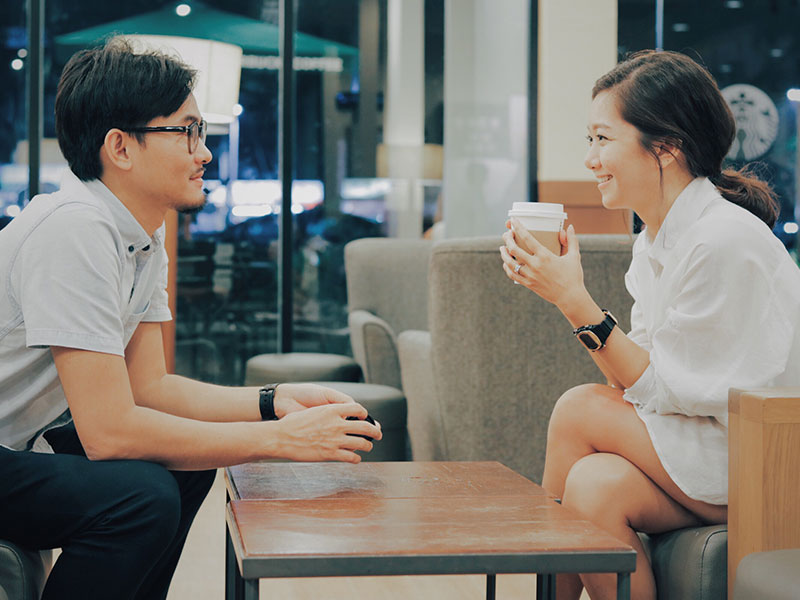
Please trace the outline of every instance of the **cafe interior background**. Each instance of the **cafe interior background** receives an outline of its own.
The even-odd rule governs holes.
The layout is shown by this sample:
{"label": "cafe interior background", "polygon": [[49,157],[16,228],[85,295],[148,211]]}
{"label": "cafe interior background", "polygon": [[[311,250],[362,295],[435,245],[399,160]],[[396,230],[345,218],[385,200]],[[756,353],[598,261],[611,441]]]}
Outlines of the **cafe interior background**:
{"label": "cafe interior background", "polygon": [[733,108],[739,130],[728,162],[735,167],[753,161],[777,191],[782,207],[774,232],[792,252],[797,252],[797,110],[800,95],[800,61],[796,30],[800,17],[800,0],[313,0],[126,0],[11,0],[0,4],[0,227],[15,217],[34,193],[56,190],[65,165],[55,142],[53,107],[58,77],[70,54],[112,33],[185,36],[163,42],[198,57],[203,74],[196,95],[211,124],[207,144],[215,156],[207,171],[208,204],[199,214],[176,219],[177,283],[174,369],[179,373],[222,384],[241,384],[245,360],[261,352],[294,351],[349,353],[343,248],[348,241],[364,237],[457,237],[501,234],[512,201],[563,201],[579,232],[636,232],[636,216],[603,211],[591,174],[583,167],[586,116],[592,82],[629,52],[654,47],[684,52],[706,64]]}

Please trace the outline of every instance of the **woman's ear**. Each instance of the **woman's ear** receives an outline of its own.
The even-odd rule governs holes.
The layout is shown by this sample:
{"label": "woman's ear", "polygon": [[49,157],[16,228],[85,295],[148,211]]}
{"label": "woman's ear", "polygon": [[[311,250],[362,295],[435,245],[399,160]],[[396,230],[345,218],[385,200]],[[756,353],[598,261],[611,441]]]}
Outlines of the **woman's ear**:
{"label": "woman's ear", "polygon": [[656,151],[661,168],[663,169],[676,162],[681,163],[681,150],[675,145],[664,143],[656,145]]}
{"label": "woman's ear", "polygon": [[107,163],[121,170],[130,170],[132,167],[131,155],[129,147],[133,140],[128,134],[117,128],[112,128],[106,134],[103,145],[101,148],[101,161],[103,157]]}

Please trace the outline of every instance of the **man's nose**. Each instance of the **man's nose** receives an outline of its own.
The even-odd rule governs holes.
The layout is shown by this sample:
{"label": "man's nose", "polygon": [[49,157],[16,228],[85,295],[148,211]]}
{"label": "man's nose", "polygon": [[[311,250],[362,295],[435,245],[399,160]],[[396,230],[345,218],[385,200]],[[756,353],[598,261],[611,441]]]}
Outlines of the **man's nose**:
{"label": "man's nose", "polygon": [[198,146],[196,150],[197,157],[202,164],[207,164],[213,159],[213,155],[206,145],[204,140],[200,140]]}

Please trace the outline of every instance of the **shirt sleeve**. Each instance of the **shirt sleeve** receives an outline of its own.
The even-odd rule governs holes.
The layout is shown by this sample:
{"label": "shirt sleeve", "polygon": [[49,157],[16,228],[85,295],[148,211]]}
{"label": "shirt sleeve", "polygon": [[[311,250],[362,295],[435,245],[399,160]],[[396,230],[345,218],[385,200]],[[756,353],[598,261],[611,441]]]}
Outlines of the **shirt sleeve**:
{"label": "shirt sleeve", "polygon": [[633,299],[630,318],[631,328],[627,336],[639,346],[649,351],[650,349],[650,344],[645,325],[644,318],[640,301],[640,292],[637,277],[637,271],[639,263],[643,258],[642,254],[645,252],[642,248],[643,244],[642,233],[635,241],[633,249],[634,258],[624,278],[625,285],[628,292]]}
{"label": "shirt sleeve", "polygon": [[121,316],[120,271],[117,245],[110,225],[99,212],[81,204],[61,206],[44,219],[31,233],[25,243],[12,275],[16,299],[21,308],[26,330],[26,344],[30,347],[60,346],[123,355],[123,325]]}
{"label": "shirt sleeve", "polygon": [[778,298],[782,297],[777,288],[782,280],[778,265],[786,262],[774,261],[775,251],[762,236],[755,235],[744,225],[734,222],[726,224],[719,235],[711,235],[691,252],[674,285],[678,292],[667,307],[664,321],[651,335],[650,364],[635,384],[626,390],[624,398],[646,412],[713,417],[726,426],[728,418],[728,390],[732,387],[754,387],[766,385],[785,370],[795,328]]}
{"label": "shirt sleeve", "polygon": [[148,308],[142,319],[145,322],[164,322],[172,320],[172,316],[169,305],[167,289],[168,281],[168,256],[165,248],[162,246],[160,254],[161,267],[158,281],[153,291]]}
{"label": "shirt sleeve", "polygon": [[632,306],[630,319],[631,329],[627,336],[638,345],[646,350],[650,350],[650,344],[644,322],[644,319],[640,303],[637,299],[638,295],[635,282],[635,277],[630,270],[625,277],[626,286],[634,301]]}

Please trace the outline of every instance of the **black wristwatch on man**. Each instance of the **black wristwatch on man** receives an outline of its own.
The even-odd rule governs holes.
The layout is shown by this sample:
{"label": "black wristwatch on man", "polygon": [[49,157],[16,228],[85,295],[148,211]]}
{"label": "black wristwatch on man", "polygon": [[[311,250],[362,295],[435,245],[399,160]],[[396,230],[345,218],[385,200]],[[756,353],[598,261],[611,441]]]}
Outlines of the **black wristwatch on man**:
{"label": "black wristwatch on man", "polygon": [[602,310],[605,316],[604,320],[600,323],[595,325],[587,325],[574,329],[573,333],[582,344],[591,352],[595,352],[605,347],[607,340],[613,329],[618,323],[615,317],[607,310]]}
{"label": "black wristwatch on man", "polygon": [[259,391],[259,408],[262,420],[266,421],[271,420],[278,420],[278,417],[275,412],[274,401],[275,392],[279,384],[265,384]]}

